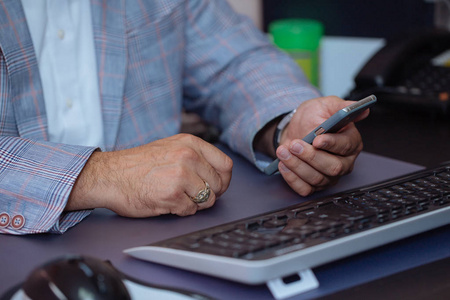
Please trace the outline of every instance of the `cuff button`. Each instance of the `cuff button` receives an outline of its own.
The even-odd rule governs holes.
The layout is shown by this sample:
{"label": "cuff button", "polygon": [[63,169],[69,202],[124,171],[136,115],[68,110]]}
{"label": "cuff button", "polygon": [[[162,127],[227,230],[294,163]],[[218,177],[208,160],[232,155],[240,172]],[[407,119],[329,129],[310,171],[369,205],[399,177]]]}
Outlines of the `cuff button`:
{"label": "cuff button", "polygon": [[11,225],[14,229],[20,229],[24,226],[25,222],[25,218],[21,215],[17,215],[12,218]]}
{"label": "cuff button", "polygon": [[4,212],[0,214],[0,228],[7,228],[5,227],[9,226],[11,219],[9,215],[10,214],[8,214]]}

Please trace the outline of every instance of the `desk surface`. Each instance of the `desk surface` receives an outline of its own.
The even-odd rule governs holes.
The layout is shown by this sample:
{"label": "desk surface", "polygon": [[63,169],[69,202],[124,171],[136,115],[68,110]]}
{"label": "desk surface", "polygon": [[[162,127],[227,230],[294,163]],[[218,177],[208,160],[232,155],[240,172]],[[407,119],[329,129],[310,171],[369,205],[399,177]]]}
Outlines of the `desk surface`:
{"label": "desk surface", "polygon": [[[145,244],[256,214],[292,205],[298,202],[376,182],[420,169],[420,166],[362,152],[357,162],[353,173],[343,178],[338,185],[326,191],[318,193],[308,198],[301,198],[290,190],[279,175],[269,177],[259,172],[244,159],[225,150],[234,160],[233,177],[228,191],[213,207],[189,217],[164,216],[144,219],[132,219],[120,217],[105,209],[96,209],[94,213],[81,223],[62,235],[48,235],[12,236],[0,235],[0,265],[3,270],[0,274],[0,296],[12,287],[22,282],[32,269],[48,261],[68,253],[88,255],[110,260],[119,270],[131,276],[148,282],[193,290],[221,299],[273,299],[266,285],[250,286],[134,259],[122,253],[124,249]],[[320,283],[320,288],[294,298],[303,299],[326,295],[359,284],[442,258],[450,256],[450,228],[447,226],[316,268],[314,271]]]}
{"label": "desk surface", "polygon": [[386,106],[379,103],[371,109],[371,112],[368,118],[358,123],[357,126],[362,135],[364,143],[364,150],[368,152],[428,167],[433,167],[439,164],[450,160],[450,114],[446,115],[433,114],[426,111],[418,111],[410,109],[402,110],[397,107]]}

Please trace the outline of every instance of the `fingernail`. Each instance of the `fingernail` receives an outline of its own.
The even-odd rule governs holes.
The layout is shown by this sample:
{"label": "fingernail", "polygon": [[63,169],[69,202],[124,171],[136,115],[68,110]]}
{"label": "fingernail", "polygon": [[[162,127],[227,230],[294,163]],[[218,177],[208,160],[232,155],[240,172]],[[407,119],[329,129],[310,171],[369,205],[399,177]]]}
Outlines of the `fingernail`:
{"label": "fingernail", "polygon": [[289,151],[284,147],[281,147],[281,148],[278,153],[279,158],[283,160],[285,160],[289,159],[291,155]]}
{"label": "fingernail", "polygon": [[298,142],[294,142],[292,146],[291,145],[291,149],[292,153],[297,154],[301,154],[303,151],[303,146]]}

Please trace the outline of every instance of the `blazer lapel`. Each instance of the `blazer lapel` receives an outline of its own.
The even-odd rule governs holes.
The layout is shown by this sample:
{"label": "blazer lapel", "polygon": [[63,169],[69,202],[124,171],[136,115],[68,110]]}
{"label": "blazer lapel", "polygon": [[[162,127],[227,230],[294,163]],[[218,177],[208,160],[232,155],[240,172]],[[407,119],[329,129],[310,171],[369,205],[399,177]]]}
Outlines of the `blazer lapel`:
{"label": "blazer lapel", "polygon": [[47,119],[42,87],[39,74],[38,65],[23,9],[20,1],[14,0],[4,0],[0,2],[0,20],[2,20],[2,26],[0,26],[0,47],[5,60],[10,89],[9,89],[6,101],[12,101],[13,108],[18,130],[21,137],[41,140],[48,140],[47,123]]}
{"label": "blazer lapel", "polygon": [[104,134],[106,150],[113,150],[115,145],[122,108],[123,97],[126,69],[126,54],[127,56],[125,25],[125,0],[105,0],[97,1],[91,0],[91,11],[93,24],[94,40],[96,51],[97,67],[99,78],[99,88],[102,107],[102,114],[104,126]]}

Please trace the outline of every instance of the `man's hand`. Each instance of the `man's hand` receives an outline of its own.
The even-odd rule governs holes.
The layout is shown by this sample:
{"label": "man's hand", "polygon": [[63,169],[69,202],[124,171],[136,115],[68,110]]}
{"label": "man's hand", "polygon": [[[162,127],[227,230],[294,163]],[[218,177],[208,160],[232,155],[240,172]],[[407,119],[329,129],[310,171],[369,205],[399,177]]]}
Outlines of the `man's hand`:
{"label": "man's hand", "polygon": [[[345,101],[337,97],[331,96],[309,100],[299,106],[296,113],[282,135],[280,145],[276,151],[276,155],[280,159],[279,170],[284,179],[294,191],[303,196],[307,195],[335,184],[341,176],[351,172],[356,159],[363,147],[361,137],[353,122],[347,125],[337,133],[320,135],[315,138],[312,145],[305,143],[301,139],[332,115],[339,110],[353,103],[353,101]],[[369,113],[368,109],[354,121],[358,121],[367,117]]]}
{"label": "man's hand", "polygon": [[[146,217],[172,213],[182,216],[194,214],[198,210],[204,209],[212,206],[218,197],[224,193],[228,187],[231,179],[232,165],[232,160],[219,149],[199,138],[188,134],[180,134],[156,141],[145,145],[130,149],[112,152],[94,152],[78,178],[66,206],[67,211],[102,207],[107,208],[122,216],[135,217]],[[194,203],[190,197],[195,197],[199,191],[205,188],[205,181],[209,184],[211,191],[208,201],[200,204]]]}

